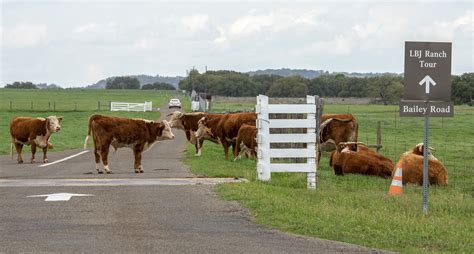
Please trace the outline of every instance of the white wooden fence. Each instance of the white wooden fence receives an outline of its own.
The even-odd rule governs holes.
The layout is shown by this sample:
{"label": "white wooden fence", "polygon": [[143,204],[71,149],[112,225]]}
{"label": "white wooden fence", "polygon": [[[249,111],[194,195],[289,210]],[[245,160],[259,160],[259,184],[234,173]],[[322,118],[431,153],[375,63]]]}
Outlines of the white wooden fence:
{"label": "white wooden fence", "polygon": [[137,103],[117,102],[111,102],[110,109],[112,111],[140,111],[144,112],[148,111],[152,111],[152,102],[150,101],[151,102]]}
{"label": "white wooden fence", "polygon": [[[314,96],[307,96],[307,104],[269,104],[268,97],[260,94],[257,98],[256,114],[257,112],[257,143],[258,147],[257,154],[257,180],[270,181],[272,172],[303,172],[307,173],[307,187],[313,190],[316,186],[316,144],[319,131],[319,121],[322,110],[322,99]],[[270,134],[270,128],[302,128],[306,129],[306,133]],[[279,148],[270,148],[270,143],[305,143],[307,148],[291,148],[287,149]],[[306,114],[306,119],[270,119],[268,114]],[[275,163],[271,160],[279,158],[306,158],[306,163]]]}

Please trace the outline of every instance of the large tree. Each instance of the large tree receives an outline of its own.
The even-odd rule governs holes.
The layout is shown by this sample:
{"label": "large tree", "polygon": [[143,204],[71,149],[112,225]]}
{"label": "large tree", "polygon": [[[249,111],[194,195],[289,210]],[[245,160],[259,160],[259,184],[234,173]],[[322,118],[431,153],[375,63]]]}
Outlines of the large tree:
{"label": "large tree", "polygon": [[282,78],[278,80],[272,85],[268,91],[268,96],[273,97],[305,97],[308,93],[308,86],[309,80],[305,78],[297,76],[288,77]]}
{"label": "large tree", "polygon": [[31,82],[19,82],[17,81],[11,84],[8,84],[4,87],[7,88],[26,89],[38,89],[38,87]]}
{"label": "large tree", "polygon": [[118,77],[112,78],[107,80],[106,89],[140,89],[140,84],[139,80],[135,77],[125,76],[121,76],[123,77]]}

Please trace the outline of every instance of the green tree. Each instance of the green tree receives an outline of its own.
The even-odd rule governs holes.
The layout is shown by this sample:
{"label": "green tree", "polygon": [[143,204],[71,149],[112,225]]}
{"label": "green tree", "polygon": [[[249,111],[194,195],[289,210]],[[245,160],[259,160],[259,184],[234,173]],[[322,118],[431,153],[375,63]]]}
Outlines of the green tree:
{"label": "green tree", "polygon": [[292,77],[287,77],[279,79],[272,85],[268,91],[268,96],[273,97],[305,97],[308,93],[308,86],[309,80],[299,76],[290,76]]}
{"label": "green tree", "polygon": [[368,79],[368,88],[367,97],[371,97],[375,99],[380,98],[384,105],[394,104],[401,100],[403,93],[403,78],[399,76],[389,75],[383,75],[385,76],[374,77]]}
{"label": "green tree", "polygon": [[38,89],[38,87],[31,82],[19,82],[17,81],[11,84],[8,84],[4,87],[7,88],[26,89]]}
{"label": "green tree", "polygon": [[143,88],[140,89],[145,90],[175,90],[175,87],[172,85],[168,83],[162,82],[156,82],[152,84],[147,84],[141,87]]}
{"label": "green tree", "polygon": [[121,76],[123,77],[117,77],[108,79],[106,85],[106,89],[140,89],[140,84],[139,80],[135,77],[125,76]]}
{"label": "green tree", "polygon": [[257,86],[257,93],[260,94],[267,94],[268,91],[273,84],[278,80],[284,77],[277,75],[270,74],[272,75],[263,74],[261,75],[255,75],[250,78],[252,82],[254,82]]}
{"label": "green tree", "polygon": [[454,76],[452,79],[452,100],[453,100],[455,104],[462,104],[466,103],[470,105],[473,105],[472,101],[474,97],[474,73],[465,73],[460,76]]}

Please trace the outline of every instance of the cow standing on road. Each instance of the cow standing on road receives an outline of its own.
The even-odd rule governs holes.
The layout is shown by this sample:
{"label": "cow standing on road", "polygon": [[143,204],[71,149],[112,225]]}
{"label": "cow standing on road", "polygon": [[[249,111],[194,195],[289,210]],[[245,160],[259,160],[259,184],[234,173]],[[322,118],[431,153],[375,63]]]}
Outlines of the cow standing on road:
{"label": "cow standing on road", "polygon": [[229,158],[228,154],[229,146],[231,145],[234,152],[236,143],[235,145],[237,135],[240,128],[243,124],[246,124],[256,126],[256,113],[252,112],[246,112],[244,113],[232,113],[226,114],[219,118],[211,119],[207,117],[200,119],[198,123],[198,129],[195,134],[198,139],[208,136],[217,139],[219,143],[221,143],[224,149],[225,159],[228,160]]}
{"label": "cow standing on road", "polygon": [[88,140],[92,132],[94,144],[94,152],[97,172],[100,174],[103,172],[99,169],[99,164],[101,159],[105,172],[108,174],[112,173],[108,165],[108,157],[109,147],[112,146],[115,150],[122,147],[127,147],[133,150],[135,159],[134,166],[135,173],[144,173],[141,161],[142,153],[151,148],[154,143],[159,140],[167,140],[174,139],[174,135],[171,130],[169,123],[165,120],[161,121],[153,121],[142,119],[133,119],[107,116],[95,114],[89,118],[86,140],[85,138],[84,149],[86,149]]}
{"label": "cow standing on road", "polygon": [[17,153],[17,159],[18,163],[23,163],[23,159],[21,153],[24,145],[31,145],[31,153],[32,151],[31,163],[35,163],[35,155],[37,146],[43,149],[43,163],[48,163],[47,154],[48,148],[52,148],[52,146],[49,142],[52,134],[61,130],[60,121],[61,123],[63,117],[49,116],[45,118],[17,117],[13,118],[10,124],[10,132],[12,140],[11,143],[11,153],[13,157],[13,146],[15,146]]}
{"label": "cow standing on road", "polygon": [[175,128],[183,130],[185,132],[187,140],[195,146],[195,156],[201,156],[202,150],[202,145],[204,140],[208,140],[217,144],[217,140],[207,137],[205,137],[198,139],[195,134],[198,128],[198,122],[202,117],[206,116],[209,118],[221,117],[224,114],[210,114],[202,112],[188,113],[183,113],[179,111],[175,111],[167,116],[171,116],[170,123],[171,128]]}

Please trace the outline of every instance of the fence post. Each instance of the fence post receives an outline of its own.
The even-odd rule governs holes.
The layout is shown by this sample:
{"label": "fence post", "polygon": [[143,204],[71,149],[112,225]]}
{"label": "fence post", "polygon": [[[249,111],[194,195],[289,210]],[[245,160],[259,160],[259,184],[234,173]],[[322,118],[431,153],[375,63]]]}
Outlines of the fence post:
{"label": "fence post", "polygon": [[107,110],[111,111],[112,107],[111,105],[112,103],[113,102],[109,101],[109,109]]}
{"label": "fence post", "polygon": [[48,110],[51,110],[51,104],[52,103],[48,102]]}
{"label": "fence post", "polygon": [[[316,158],[314,157],[312,158],[307,158],[307,164],[309,164],[313,165],[314,171],[315,172],[308,172],[307,175],[307,188],[310,189],[315,189],[316,187]],[[315,96],[307,96],[306,98],[307,102],[305,103],[309,104],[314,105],[316,110],[317,111],[316,104],[315,106],[316,100]],[[316,152],[316,140],[313,141],[315,142],[309,142],[307,143],[307,147],[308,149]],[[307,115],[307,119],[313,121],[317,120],[316,119],[316,114],[318,112],[313,113],[308,113]],[[316,129],[319,126],[315,125],[316,128],[307,128],[307,134],[314,133],[316,133]]]}
{"label": "fence post", "polygon": [[382,148],[381,139],[381,121],[377,121],[376,142],[376,146],[377,144],[376,149],[378,153],[381,148]]}
{"label": "fence post", "polygon": [[12,101],[10,101],[10,110],[12,110]]}
{"label": "fence post", "polygon": [[268,154],[270,150],[269,133],[269,125],[268,102],[268,97],[263,95],[257,95],[257,103],[256,107],[257,119],[256,125],[258,130],[257,139],[258,148],[257,153],[258,160],[257,167],[257,179],[263,181],[268,181],[271,179],[270,164],[270,154]]}
{"label": "fence post", "polygon": [[100,102],[100,101],[98,101],[98,111],[100,111],[100,105],[101,107]]}
{"label": "fence post", "polygon": [[53,101],[53,111],[56,111],[55,101]]}
{"label": "fence post", "polygon": [[33,101],[31,101],[31,109],[33,112]]}
{"label": "fence post", "polygon": [[75,102],[75,106],[74,111],[77,111],[77,102]]}

